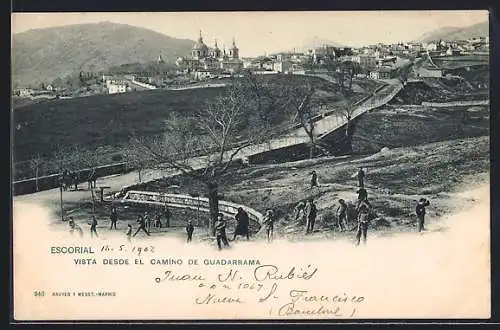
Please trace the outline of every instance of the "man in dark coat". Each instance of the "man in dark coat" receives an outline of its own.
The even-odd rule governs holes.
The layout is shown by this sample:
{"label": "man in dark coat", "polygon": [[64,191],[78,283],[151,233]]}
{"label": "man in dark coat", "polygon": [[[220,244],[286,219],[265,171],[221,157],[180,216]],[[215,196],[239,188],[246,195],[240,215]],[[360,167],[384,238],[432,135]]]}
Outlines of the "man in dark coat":
{"label": "man in dark coat", "polygon": [[116,227],[116,225],[118,218],[116,207],[113,206],[111,210],[110,217],[111,224],[110,229],[110,230],[114,228],[114,229],[118,229]]}
{"label": "man in dark coat", "polygon": [[361,205],[361,201],[362,202],[366,203],[371,209],[371,205],[368,201],[368,194],[365,188],[359,188],[358,192],[357,190],[358,198],[356,209],[358,212],[359,206]]}
{"label": "man in dark coat", "polygon": [[249,241],[249,219],[248,212],[244,211],[242,207],[239,207],[238,210],[237,214],[235,216],[237,223],[233,238],[232,240],[234,241],[238,235],[245,236]]}
{"label": "man in dark coat", "polygon": [[189,220],[187,225],[186,227],[187,237],[187,241],[189,244],[192,240],[192,236],[194,231],[194,227],[191,220]]}
{"label": "man in dark coat", "polygon": [[317,173],[314,171],[312,171],[311,176],[311,188],[310,186],[311,190],[313,187],[318,187],[318,182]]}
{"label": "man in dark coat", "polygon": [[314,203],[313,199],[310,199],[309,202],[307,209],[307,222],[306,233],[312,233],[314,229],[314,226],[317,214],[317,209],[315,204]]}
{"label": "man in dark coat", "polygon": [[357,173],[358,182],[359,188],[364,188],[364,181],[365,173],[362,167],[359,167],[359,169]]}
{"label": "man in dark coat", "polygon": [[426,207],[430,205],[430,202],[424,198],[420,198],[419,202],[416,207],[416,212],[418,219],[418,231],[420,232],[423,230],[425,230],[424,225],[424,220],[426,212]]}

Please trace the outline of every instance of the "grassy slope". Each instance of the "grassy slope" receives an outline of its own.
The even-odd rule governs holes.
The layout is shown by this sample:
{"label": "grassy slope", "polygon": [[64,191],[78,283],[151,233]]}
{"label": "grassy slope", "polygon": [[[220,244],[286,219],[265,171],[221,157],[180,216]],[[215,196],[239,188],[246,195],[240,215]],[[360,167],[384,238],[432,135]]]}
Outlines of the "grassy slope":
{"label": "grassy slope", "polygon": [[396,147],[423,144],[445,140],[486,135],[489,135],[489,106],[454,107],[446,108],[409,107],[388,106],[366,114],[357,122],[353,139],[353,152],[364,154],[377,152],[384,147],[392,148]]}
{"label": "grassy slope", "polygon": [[[225,178],[220,190],[223,199],[241,203],[262,211],[270,207],[276,210],[281,219],[281,229],[293,236],[302,230],[298,224],[287,219],[293,216],[293,207],[301,200],[314,197],[320,210],[320,225],[326,235],[331,234],[334,221],[334,212],[338,197],[354,202],[357,181],[350,177],[359,165],[366,168],[369,195],[378,217],[373,224],[380,230],[411,230],[416,220],[412,215],[416,200],[422,196],[432,199],[431,218],[452,210],[448,193],[465,184],[487,180],[490,162],[489,153],[489,110],[487,106],[461,108],[409,108],[397,109],[390,107],[367,115],[359,123],[354,138],[355,146],[366,153],[377,152],[371,156],[355,156],[344,159],[325,158],[274,165],[254,165],[249,168],[241,169]],[[167,186],[179,185],[178,192],[206,194],[205,187],[183,176],[179,176],[142,185],[140,190],[163,191]],[[318,172],[321,188],[313,190],[307,190],[311,170]],[[457,130],[459,118],[455,111],[467,111],[470,118]],[[384,152],[378,152],[382,146],[395,147]]]}
{"label": "grassy slope", "polygon": [[[278,228],[283,232],[287,232],[291,238],[302,231],[302,227],[292,220],[294,207],[300,200],[314,198],[319,210],[318,226],[325,236],[331,234],[334,227],[336,203],[340,197],[351,203],[355,201],[356,181],[350,177],[359,165],[365,167],[367,172],[367,190],[377,218],[371,225],[381,231],[402,230],[412,230],[416,219],[412,214],[418,198],[425,196],[432,201],[429,216],[434,218],[451,211],[450,206],[451,200],[447,194],[462,185],[479,182],[488,178],[489,162],[489,137],[478,137],[467,139],[438,142],[419,146],[394,149],[384,153],[378,153],[370,157],[339,160],[327,158],[276,165],[254,166],[240,170],[226,178],[221,190],[224,199],[244,204],[261,211],[271,207],[276,211],[280,219]],[[181,186],[180,192],[188,192],[198,191],[204,194],[203,186],[184,177],[179,177],[163,182],[158,182],[145,185],[140,189],[162,191],[166,185],[177,184]],[[307,189],[311,170],[318,172],[321,187],[313,190]]]}

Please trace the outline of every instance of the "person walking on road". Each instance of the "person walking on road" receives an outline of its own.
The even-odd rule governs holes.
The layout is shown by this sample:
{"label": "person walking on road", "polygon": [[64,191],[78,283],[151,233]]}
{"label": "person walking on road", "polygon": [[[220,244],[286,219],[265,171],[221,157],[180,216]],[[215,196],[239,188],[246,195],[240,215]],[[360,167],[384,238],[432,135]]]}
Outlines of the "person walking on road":
{"label": "person walking on road", "polygon": [[137,230],[133,235],[134,238],[140,230],[142,230],[147,234],[145,235],[150,236],[150,233],[147,231],[146,226],[146,218],[141,215],[139,215],[137,221],[139,224],[139,226]]}
{"label": "person walking on road", "polygon": [[91,237],[93,238],[95,233],[96,238],[97,237],[98,237],[97,231],[96,230],[98,223],[96,218],[93,214],[91,222],[89,223],[90,227]]}
{"label": "person walking on road", "polygon": [[418,219],[418,232],[425,230],[424,225],[425,216],[426,212],[426,207],[430,205],[430,203],[427,199],[423,198],[422,197],[416,207],[416,212]]}
{"label": "person walking on road", "polygon": [[249,239],[249,219],[248,212],[244,211],[242,207],[239,207],[238,210],[237,214],[235,216],[237,223],[236,227],[232,241],[234,241],[238,235],[245,236],[248,241]]}
{"label": "person walking on road", "polygon": [[192,220],[189,220],[186,227],[187,237],[187,241],[189,244],[192,240],[192,236],[194,231],[194,227],[192,223]]}
{"label": "person walking on road", "polygon": [[226,222],[224,218],[222,213],[218,213],[218,218],[215,224],[216,242],[217,240],[218,249],[221,250],[222,248],[222,243],[223,243],[225,247],[229,247],[229,245],[226,233]]}
{"label": "person walking on road", "polygon": [[118,217],[116,207],[113,206],[111,210],[110,217],[111,224],[110,229],[110,230],[114,228],[115,229],[117,229],[116,225]]}

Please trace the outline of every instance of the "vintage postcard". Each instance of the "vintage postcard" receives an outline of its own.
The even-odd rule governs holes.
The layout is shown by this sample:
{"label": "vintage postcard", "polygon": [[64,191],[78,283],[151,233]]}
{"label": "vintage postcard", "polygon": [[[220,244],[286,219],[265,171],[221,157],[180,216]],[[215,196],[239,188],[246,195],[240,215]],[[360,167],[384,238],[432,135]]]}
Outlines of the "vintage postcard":
{"label": "vintage postcard", "polygon": [[245,320],[490,319],[490,252],[489,12],[483,11],[323,11],[313,12],[17,13],[12,14],[13,280],[14,319],[18,321],[63,320]]}

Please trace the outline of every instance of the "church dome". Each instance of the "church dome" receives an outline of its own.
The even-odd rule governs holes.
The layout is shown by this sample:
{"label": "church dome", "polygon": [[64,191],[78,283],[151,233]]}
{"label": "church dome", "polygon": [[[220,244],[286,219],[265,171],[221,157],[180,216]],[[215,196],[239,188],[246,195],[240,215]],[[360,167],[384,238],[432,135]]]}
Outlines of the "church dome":
{"label": "church dome", "polygon": [[200,30],[200,35],[198,39],[198,40],[193,47],[193,50],[208,50],[208,46],[204,44],[203,39],[201,35],[201,31]]}

